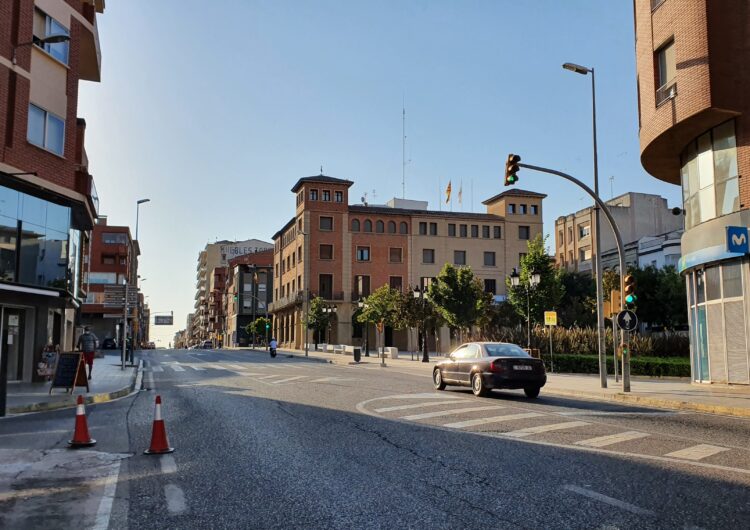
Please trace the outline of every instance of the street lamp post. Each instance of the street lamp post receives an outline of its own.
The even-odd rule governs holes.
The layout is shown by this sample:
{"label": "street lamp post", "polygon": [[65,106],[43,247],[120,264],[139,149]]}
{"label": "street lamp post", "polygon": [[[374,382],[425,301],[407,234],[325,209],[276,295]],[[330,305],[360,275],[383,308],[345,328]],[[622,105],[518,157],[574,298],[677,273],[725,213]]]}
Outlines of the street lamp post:
{"label": "street lamp post", "polygon": [[139,217],[139,208],[141,204],[145,203],[150,202],[150,199],[141,199],[137,201],[137,209],[136,224],[135,239],[138,240]]}
{"label": "street lamp post", "polygon": [[304,349],[306,358],[309,354],[309,310],[310,306],[309,301],[309,270],[308,263],[310,259],[310,252],[308,252],[307,243],[307,237],[308,233],[301,230],[297,232],[303,236],[303,252],[304,260],[303,269],[304,283],[303,296],[305,319],[304,326]]}
{"label": "street lamp post", "polygon": [[323,308],[323,312],[328,315],[327,322],[328,326],[328,339],[327,344],[330,344],[331,334],[331,319],[337,312],[337,308],[334,304]]}
{"label": "street lamp post", "polygon": [[427,328],[426,323],[427,315],[426,304],[429,303],[426,297],[426,293],[417,286],[413,291],[413,295],[415,298],[420,300],[420,305],[422,312],[422,362],[429,362],[429,353],[427,339]]}
{"label": "street lamp post", "polygon": [[13,47],[12,65],[17,65],[17,57],[16,53],[17,49],[21,47],[33,45],[37,43],[42,45],[45,44],[52,44],[66,42],[70,41],[69,35],[61,34],[47,36],[37,41],[33,41],[21,43]]}
{"label": "street lamp post", "polygon": [[[594,208],[595,240],[595,254],[594,252],[596,283],[597,331],[599,360],[600,382],[602,388],[607,388],[606,362],[604,340],[603,287],[602,277],[600,223],[600,207],[595,203]],[[598,159],[596,117],[595,84],[595,73],[594,69],[572,63],[565,63],[562,68],[583,75],[591,74],[592,108],[593,157],[594,169],[594,193],[599,197],[598,166]]]}
{"label": "street lamp post", "polygon": [[[369,343],[368,339],[369,329],[369,323],[365,321],[364,326],[364,336],[365,356],[369,358]],[[361,310],[367,308],[367,304],[361,298],[357,303],[358,308]]]}
{"label": "street lamp post", "polygon": [[[527,296],[527,349],[531,352],[530,329],[530,292],[531,288],[536,288],[539,284],[541,280],[541,275],[535,271],[531,271],[527,281],[525,284],[525,288]],[[510,276],[512,288],[518,287],[520,283],[520,275],[515,268],[514,268]]]}

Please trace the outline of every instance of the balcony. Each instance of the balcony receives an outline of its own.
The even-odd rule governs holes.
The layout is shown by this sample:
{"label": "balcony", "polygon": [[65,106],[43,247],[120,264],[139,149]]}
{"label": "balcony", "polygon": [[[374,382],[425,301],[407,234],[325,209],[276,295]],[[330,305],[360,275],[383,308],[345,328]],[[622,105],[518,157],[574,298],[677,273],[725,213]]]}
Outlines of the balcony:
{"label": "balcony", "polygon": [[99,208],[99,199],[93,177],[85,170],[78,170],[75,174],[75,190],[83,195],[88,199],[91,209],[95,216],[98,216]]}
{"label": "balcony", "polygon": [[274,301],[273,303],[269,304],[269,311],[271,312],[278,311],[289,306],[294,305],[300,303],[304,300],[304,295],[303,291],[299,291],[289,296],[281,297]]}
{"label": "balcony", "polygon": [[101,52],[97,21],[93,8],[89,7],[84,13],[91,25],[90,29],[84,24],[84,29],[81,33],[80,63],[79,70],[81,79],[97,82],[101,81]]}
{"label": "balcony", "polygon": [[582,272],[591,271],[592,269],[592,261],[593,260],[589,259],[587,260],[583,260],[579,261],[578,266],[578,271]]}

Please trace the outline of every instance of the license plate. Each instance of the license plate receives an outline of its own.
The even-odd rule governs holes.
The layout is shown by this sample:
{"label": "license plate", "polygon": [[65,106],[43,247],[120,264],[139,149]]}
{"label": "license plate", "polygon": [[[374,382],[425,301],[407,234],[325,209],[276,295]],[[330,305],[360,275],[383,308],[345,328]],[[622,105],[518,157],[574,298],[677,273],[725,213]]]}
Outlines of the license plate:
{"label": "license plate", "polygon": [[529,370],[529,371],[533,369],[533,367],[528,365],[514,365],[513,368],[515,370]]}

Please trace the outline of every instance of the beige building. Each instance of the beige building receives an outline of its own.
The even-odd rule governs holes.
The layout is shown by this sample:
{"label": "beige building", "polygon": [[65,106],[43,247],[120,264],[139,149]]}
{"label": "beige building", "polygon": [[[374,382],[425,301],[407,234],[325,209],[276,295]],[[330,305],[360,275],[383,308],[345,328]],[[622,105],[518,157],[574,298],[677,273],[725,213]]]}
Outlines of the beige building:
{"label": "beige building", "polygon": [[[652,194],[629,192],[605,202],[616,222],[626,247],[644,237],[662,235],[682,228],[683,219],[681,215],[674,215],[663,197]],[[595,253],[595,228],[593,207],[589,207],[559,218],[555,221],[555,259],[557,265],[569,271],[584,272],[592,272],[594,266],[592,257]],[[605,216],[601,214],[601,245],[603,254],[616,258],[602,265],[618,268],[615,238]],[[626,265],[638,266],[637,243],[634,252],[626,255]]]}

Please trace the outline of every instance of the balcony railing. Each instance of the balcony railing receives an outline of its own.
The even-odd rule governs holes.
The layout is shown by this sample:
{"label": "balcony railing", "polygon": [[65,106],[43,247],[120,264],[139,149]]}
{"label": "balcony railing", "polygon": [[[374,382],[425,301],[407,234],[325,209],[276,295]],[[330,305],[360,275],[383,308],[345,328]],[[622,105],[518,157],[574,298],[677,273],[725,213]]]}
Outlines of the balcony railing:
{"label": "balcony railing", "polygon": [[298,291],[295,293],[293,293],[288,296],[280,297],[269,305],[269,311],[277,311],[294,304],[301,303],[304,299],[304,295],[303,291]]}
{"label": "balcony railing", "polygon": [[656,105],[657,107],[669,100],[674,98],[677,95],[676,82],[672,82],[663,86],[656,91]]}

